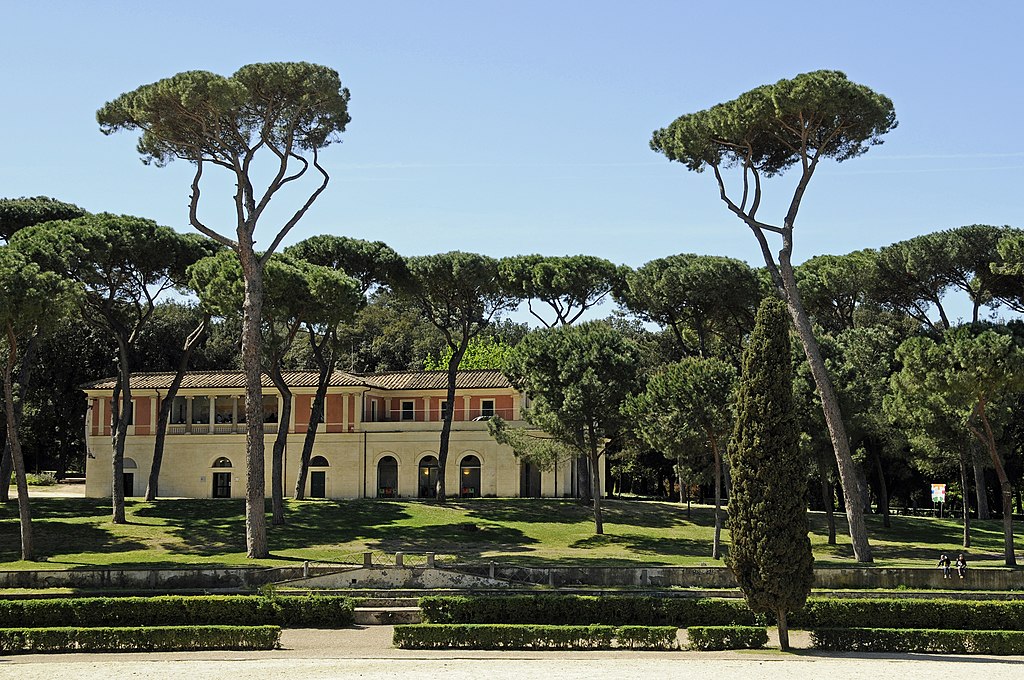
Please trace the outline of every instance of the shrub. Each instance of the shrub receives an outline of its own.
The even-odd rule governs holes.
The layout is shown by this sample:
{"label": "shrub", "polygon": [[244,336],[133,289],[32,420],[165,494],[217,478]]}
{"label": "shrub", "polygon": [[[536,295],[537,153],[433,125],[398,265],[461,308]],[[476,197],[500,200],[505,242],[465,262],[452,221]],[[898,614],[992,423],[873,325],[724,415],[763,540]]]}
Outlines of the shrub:
{"label": "shrub", "polygon": [[351,598],[345,597],[311,595],[309,596],[280,596],[275,599],[278,609],[277,623],[283,627],[296,628],[341,628],[351,626],[354,622],[354,603]]}
{"label": "shrub", "polygon": [[703,651],[713,651],[735,649],[757,649],[762,648],[767,644],[768,636],[765,628],[753,626],[692,626],[687,629],[690,648]]}
{"label": "shrub", "polygon": [[905,599],[850,599],[816,598],[808,601],[803,610],[794,613],[791,618],[791,626],[805,628],[905,628],[971,630],[1024,630],[1024,601],[969,601],[942,599],[917,600]]}
{"label": "shrub", "polygon": [[1024,654],[1024,631],[975,630],[858,628],[828,628],[811,630],[812,646],[817,649],[839,651],[942,653],[1012,655]]}
{"label": "shrub", "polygon": [[618,647],[639,650],[671,650],[678,649],[678,629],[674,626],[621,626],[616,629],[615,636]]}
{"label": "shrub", "polygon": [[279,647],[280,628],[276,626],[161,626],[157,627],[106,627],[86,628],[64,627],[36,628],[0,628],[0,652],[9,653],[30,652],[95,651],[148,651],[274,649]]}
{"label": "shrub", "polygon": [[319,596],[288,596],[271,599],[254,596],[156,596],[152,597],[99,598],[64,598],[33,600],[0,600],[0,627],[31,627],[36,628],[62,626],[93,627],[111,627],[214,625],[245,626],[275,624],[293,627],[344,627],[353,624],[353,604],[350,598]]}
{"label": "shrub", "polygon": [[460,596],[433,596],[421,598],[419,604],[426,623],[496,623],[578,625],[594,624],[687,627],[693,625],[724,625],[751,624],[755,622],[754,615],[742,600],[608,596],[531,595],[470,597]]}
{"label": "shrub", "polygon": [[41,473],[26,473],[26,481],[29,486],[50,486],[58,484],[55,475],[51,472],[43,472]]}
{"label": "shrub", "polygon": [[412,649],[439,649],[462,648],[485,649],[611,649],[615,631],[614,627],[597,625],[583,626],[530,625],[508,624],[419,624],[415,625],[398,625],[394,627],[393,643],[396,647]]}

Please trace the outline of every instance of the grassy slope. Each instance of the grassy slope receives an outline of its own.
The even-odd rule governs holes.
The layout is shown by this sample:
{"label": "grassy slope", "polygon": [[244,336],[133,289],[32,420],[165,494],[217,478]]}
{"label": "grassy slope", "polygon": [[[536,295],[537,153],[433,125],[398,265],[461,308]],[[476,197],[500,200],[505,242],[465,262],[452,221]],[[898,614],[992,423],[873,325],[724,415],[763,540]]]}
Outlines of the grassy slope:
{"label": "grassy slope", "polygon": [[[288,502],[288,526],[269,528],[272,559],[253,563],[244,557],[243,502],[239,500],[163,500],[157,503],[127,501],[129,525],[111,525],[108,499],[40,498],[32,500],[36,545],[44,563],[19,562],[19,539],[16,502],[0,506],[0,569],[35,568],[65,569],[96,566],[283,565],[304,561],[351,561],[362,551],[450,554],[465,562],[496,560],[528,564],[550,563],[604,565],[711,565],[712,509],[695,505],[690,520],[681,506],[663,502],[616,500],[605,502],[605,536],[594,536],[590,511],[565,500],[516,499],[482,499],[438,505],[430,503],[376,500]],[[939,551],[958,552],[962,530],[957,520],[893,517],[891,529],[883,529],[880,517],[868,517],[877,566],[934,567]],[[818,566],[853,565],[852,554],[843,516],[837,514],[839,545],[827,546],[823,514],[811,513],[812,542]],[[1001,522],[973,522],[974,547],[970,551],[973,566],[1001,566]]]}

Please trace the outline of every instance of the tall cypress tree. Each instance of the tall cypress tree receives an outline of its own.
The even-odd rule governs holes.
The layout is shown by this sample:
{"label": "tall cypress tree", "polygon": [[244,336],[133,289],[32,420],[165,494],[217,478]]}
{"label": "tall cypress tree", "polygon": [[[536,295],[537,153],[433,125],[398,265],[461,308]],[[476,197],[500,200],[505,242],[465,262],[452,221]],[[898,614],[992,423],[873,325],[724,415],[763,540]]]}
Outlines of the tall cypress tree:
{"label": "tall cypress tree", "polygon": [[732,487],[729,503],[729,517],[732,543],[729,564],[751,609],[758,612],[773,612],[777,615],[780,645],[783,650],[789,650],[787,614],[803,606],[810,591],[813,580],[813,560],[808,533],[805,499],[806,463],[799,454],[799,433],[792,395],[792,372],[787,311],[783,301],[769,297],[761,303],[743,360],[742,377],[737,396],[737,418],[730,459]]}

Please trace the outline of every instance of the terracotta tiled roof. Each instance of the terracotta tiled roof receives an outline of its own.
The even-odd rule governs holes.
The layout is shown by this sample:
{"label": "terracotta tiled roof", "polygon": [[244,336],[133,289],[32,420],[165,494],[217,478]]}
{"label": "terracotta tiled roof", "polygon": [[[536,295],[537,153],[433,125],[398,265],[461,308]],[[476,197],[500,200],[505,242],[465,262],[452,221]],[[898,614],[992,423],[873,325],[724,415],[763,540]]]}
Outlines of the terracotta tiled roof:
{"label": "terracotta tiled roof", "polygon": [[[243,371],[193,371],[186,373],[182,381],[180,388],[235,388],[242,389],[245,385]],[[131,389],[168,389],[175,374],[167,373],[139,373],[131,375]],[[283,371],[282,376],[287,384],[292,387],[316,387],[318,375],[317,371]],[[346,372],[334,371],[331,377],[329,385],[335,387],[345,387],[362,386],[366,384],[362,378]],[[115,378],[111,377],[83,385],[81,389],[114,390]],[[263,374],[262,379],[263,387],[272,388],[273,384],[268,374]]]}
{"label": "terracotta tiled roof", "polygon": [[[358,375],[341,371],[334,371],[328,384],[332,387],[366,387],[384,390],[430,390],[445,389],[447,385],[447,372],[443,371],[402,372]],[[192,371],[185,375],[181,384],[181,389],[198,388],[244,388],[244,374],[240,371]],[[501,372],[496,370],[471,370],[458,372],[456,383],[457,389],[510,388],[510,384]],[[132,375],[130,387],[134,390],[157,389],[168,389],[174,377],[174,372],[158,373],[138,373]],[[318,375],[317,371],[285,371],[282,375],[289,387],[316,387]],[[83,385],[83,390],[114,390],[115,378],[111,377]],[[272,388],[273,384],[268,375],[263,373],[263,387]]]}
{"label": "terracotta tiled roof", "polygon": [[[405,372],[370,374],[363,376],[369,386],[387,390],[428,390],[447,389],[447,371],[418,371],[416,372]],[[497,370],[467,370],[458,372],[456,379],[456,389],[466,389],[511,388],[510,384],[503,374]]]}

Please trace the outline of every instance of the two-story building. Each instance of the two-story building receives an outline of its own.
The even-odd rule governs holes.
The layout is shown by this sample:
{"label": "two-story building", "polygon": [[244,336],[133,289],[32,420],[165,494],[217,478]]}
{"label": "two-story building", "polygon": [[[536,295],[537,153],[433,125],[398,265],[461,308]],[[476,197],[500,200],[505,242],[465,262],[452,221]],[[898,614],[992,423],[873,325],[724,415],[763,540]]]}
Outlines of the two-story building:
{"label": "two-story building", "polygon": [[[520,427],[523,397],[498,370],[460,371],[453,405],[446,402],[446,372],[430,371],[358,375],[340,371],[332,373],[311,459],[306,492],[308,497],[341,498],[428,498],[434,495],[437,476],[444,473],[448,496],[554,497],[572,494],[573,474],[568,463],[543,471],[519,460],[508,446],[499,445],[489,436],[486,421],[495,414]],[[161,497],[217,498],[245,497],[245,416],[244,375],[238,371],[188,372],[174,398],[168,423],[160,481]],[[285,495],[293,494],[318,376],[313,370],[284,373],[293,401],[288,423],[279,422],[283,399],[268,377],[264,375],[262,409],[266,442],[266,492],[269,497],[272,444],[281,426],[288,431],[284,463]],[[174,377],[172,373],[134,374],[131,380],[133,407],[125,445],[124,478],[126,496],[143,496],[152,463],[156,424],[164,396]],[[86,494],[93,497],[111,496],[111,401],[116,380],[110,378],[83,386],[88,399]],[[453,422],[446,470],[439,469],[437,454],[444,411],[453,408]]]}

